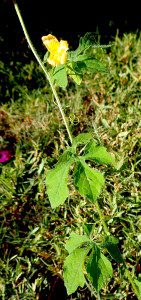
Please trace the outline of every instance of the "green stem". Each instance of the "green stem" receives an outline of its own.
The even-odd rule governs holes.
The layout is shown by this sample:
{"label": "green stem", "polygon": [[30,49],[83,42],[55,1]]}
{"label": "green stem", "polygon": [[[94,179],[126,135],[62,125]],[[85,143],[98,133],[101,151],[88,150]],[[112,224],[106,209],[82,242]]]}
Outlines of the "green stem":
{"label": "green stem", "polygon": [[87,277],[85,282],[87,287],[91,293],[91,296],[96,296],[96,294],[95,290],[94,290],[92,285],[88,280],[88,279]]}
{"label": "green stem", "polygon": [[141,300],[141,296],[138,291],[136,286],[130,273],[128,269],[126,269],[125,273],[126,271],[126,276],[127,276],[130,283],[136,296],[137,296],[138,300]]}
{"label": "green stem", "polygon": [[35,57],[43,71],[49,83],[53,93],[55,99],[59,109],[65,126],[71,143],[72,143],[72,136],[69,127],[67,123],[66,118],[64,113],[58,96],[54,86],[52,83],[51,79],[43,63],[38,54],[31,41],[25,25],[19,8],[17,3],[16,0],[13,0],[14,6],[18,17],[24,33],[28,43]]}
{"label": "green stem", "polygon": [[98,292],[97,296],[97,300],[101,300],[100,294]]}
{"label": "green stem", "polygon": [[103,226],[105,234],[107,235],[111,235],[110,234],[109,230],[104,220],[104,216],[103,215],[100,207],[98,202],[97,200],[95,204],[99,215],[99,216]]}

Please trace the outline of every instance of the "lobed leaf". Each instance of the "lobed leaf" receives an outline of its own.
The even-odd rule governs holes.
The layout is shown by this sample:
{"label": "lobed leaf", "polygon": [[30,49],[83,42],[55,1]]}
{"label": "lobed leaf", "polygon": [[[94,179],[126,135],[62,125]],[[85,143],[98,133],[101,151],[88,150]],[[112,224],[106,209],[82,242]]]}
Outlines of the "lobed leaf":
{"label": "lobed leaf", "polygon": [[54,84],[56,84],[58,86],[63,87],[61,88],[65,89],[68,83],[67,74],[66,66],[64,65],[59,65],[53,69],[51,73],[51,78]]}
{"label": "lobed leaf", "polygon": [[88,69],[90,68],[94,70],[96,72],[107,72],[107,68],[104,66],[102,62],[97,59],[93,58],[94,57],[89,57],[85,60],[85,64]]}
{"label": "lobed leaf", "polygon": [[100,193],[105,181],[103,176],[102,173],[99,172],[89,167],[81,158],[80,161],[77,165],[74,174],[74,184],[77,189],[81,195],[88,198],[88,199],[94,203],[97,199],[100,194]]}
{"label": "lobed leaf", "polygon": [[68,241],[66,242],[65,249],[70,253],[76,249],[77,248],[81,246],[85,243],[91,242],[90,241],[88,237],[89,236],[84,235],[80,235],[74,232],[73,231],[70,235],[70,237]]}
{"label": "lobed leaf", "polygon": [[123,261],[122,255],[121,254],[118,248],[118,242],[117,238],[114,238],[116,237],[109,235],[111,236],[107,236],[103,245],[103,248],[106,248],[113,259],[118,263],[122,263]]}
{"label": "lobed leaf", "polygon": [[72,146],[72,147],[76,147],[80,145],[85,145],[89,143],[93,138],[92,134],[90,132],[88,133],[81,133],[73,139]]}
{"label": "lobed leaf", "polygon": [[89,257],[89,259],[87,265],[87,271],[89,278],[97,292],[99,292],[104,285],[108,282],[110,276],[111,278],[113,271],[112,266],[109,260],[101,253],[100,249],[96,246],[95,245],[95,249],[94,249]]}
{"label": "lobed leaf", "polygon": [[95,35],[94,33],[88,32],[84,35],[84,36],[80,38],[79,42],[79,46],[78,47],[75,51],[71,51],[71,56],[74,60],[77,56],[81,55],[81,53],[85,53],[92,47],[97,44],[96,42]]}
{"label": "lobed leaf", "polygon": [[87,159],[90,160],[94,160],[99,163],[105,164],[109,165],[108,164],[114,165],[115,164],[115,160],[113,156],[112,157],[110,153],[108,153],[106,148],[102,146],[96,146],[96,143],[92,141],[88,144],[88,145],[85,150],[85,153],[83,157],[87,160]]}
{"label": "lobed leaf", "polygon": [[77,72],[83,73],[87,71],[87,69],[92,69],[97,72],[107,72],[107,69],[100,60],[97,59],[92,56],[86,55],[87,54],[82,54],[80,55],[79,55],[75,57],[73,62],[74,66],[74,70]]}
{"label": "lobed leaf", "polygon": [[69,194],[69,190],[68,189],[67,184],[69,169],[74,160],[68,153],[64,153],[66,154],[62,156],[59,163],[55,166],[55,168],[49,171],[48,172],[46,178],[47,193],[49,198],[50,203],[52,208],[55,208],[64,203]]}
{"label": "lobed leaf", "polygon": [[63,273],[64,283],[67,290],[68,295],[69,295],[75,292],[79,286],[82,287],[83,287],[85,283],[84,270],[84,266],[85,260],[90,248],[88,247],[84,247],[86,248],[78,248],[76,249],[67,256],[64,263],[64,271]]}

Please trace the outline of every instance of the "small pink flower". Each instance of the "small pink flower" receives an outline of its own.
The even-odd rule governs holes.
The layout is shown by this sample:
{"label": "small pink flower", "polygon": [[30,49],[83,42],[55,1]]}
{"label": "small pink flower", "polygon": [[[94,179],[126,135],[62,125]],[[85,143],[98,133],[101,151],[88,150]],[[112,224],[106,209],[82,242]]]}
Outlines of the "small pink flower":
{"label": "small pink flower", "polygon": [[10,150],[6,149],[7,150],[0,150],[0,163],[2,163],[6,162],[10,160],[12,156]]}

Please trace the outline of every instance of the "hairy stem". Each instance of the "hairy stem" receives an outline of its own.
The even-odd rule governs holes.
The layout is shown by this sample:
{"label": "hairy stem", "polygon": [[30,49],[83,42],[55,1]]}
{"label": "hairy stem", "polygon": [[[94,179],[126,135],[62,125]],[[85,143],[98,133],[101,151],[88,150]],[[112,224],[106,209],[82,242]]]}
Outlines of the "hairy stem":
{"label": "hairy stem", "polygon": [[28,44],[30,47],[35,57],[43,71],[49,83],[53,93],[55,99],[59,109],[65,126],[71,143],[72,143],[72,136],[69,127],[67,123],[66,117],[63,111],[58,95],[53,84],[52,83],[51,79],[43,63],[38,54],[31,41],[25,25],[19,8],[17,3],[16,0],[13,0],[14,6],[18,17],[24,33],[27,40]]}

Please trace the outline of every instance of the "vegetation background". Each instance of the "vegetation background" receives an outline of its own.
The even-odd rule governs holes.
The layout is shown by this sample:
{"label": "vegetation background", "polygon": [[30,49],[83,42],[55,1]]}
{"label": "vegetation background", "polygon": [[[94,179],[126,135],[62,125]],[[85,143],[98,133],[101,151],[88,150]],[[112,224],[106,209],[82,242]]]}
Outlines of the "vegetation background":
{"label": "vegetation background", "polygon": [[[113,1],[115,2],[108,1],[92,1],[88,0],[87,3],[78,0],[76,6],[76,1],[63,1],[59,2],[40,0],[41,1],[27,0],[19,0],[18,3],[20,7],[29,33],[32,37],[33,42],[38,50],[42,52],[42,46],[40,42],[41,36],[52,32],[57,36],[68,40],[70,45],[76,47],[78,44],[78,36],[83,35],[87,32],[99,32],[102,43],[109,42],[110,38],[115,37],[118,29],[120,37],[123,33],[134,32],[137,30],[141,30],[141,16],[139,4],[140,2],[137,0],[133,2],[125,1]],[[1,37],[4,38],[4,42],[1,46],[0,53],[5,60],[6,56],[6,53],[14,54],[15,53],[19,55],[21,60],[23,57],[23,53],[30,55],[31,53],[27,49],[27,44],[23,36],[22,30],[14,10],[12,0],[0,0],[0,13]]]}
{"label": "vegetation background", "polygon": [[[65,205],[55,210],[51,210],[46,193],[45,182],[46,173],[57,161],[58,157],[66,147],[67,141],[66,133],[59,113],[53,101],[49,87],[28,46],[21,29],[11,1],[1,0],[0,5],[1,35],[0,44],[0,76],[1,85],[0,96],[1,106],[0,111],[1,149],[8,149],[11,155],[10,160],[0,165],[1,182],[0,191],[1,202],[0,207],[1,234],[0,243],[0,296],[2,300],[31,300],[96,299],[87,288],[79,289],[74,295],[67,297],[63,282],[60,277],[63,261],[66,256],[64,242],[72,230],[81,233],[84,229],[84,224],[91,226],[95,223],[94,236],[97,241],[101,239],[102,233],[102,226],[95,208],[86,202],[73,189],[70,182],[71,192],[70,197]],[[104,216],[111,233],[118,237],[120,243],[119,248],[133,277],[140,277],[141,216],[140,201],[140,163],[141,159],[140,150],[140,136],[141,62],[141,18],[139,14],[139,7],[137,3],[125,4],[117,2],[113,4],[107,3],[80,3],[76,5],[73,1],[63,4],[43,1],[21,0],[19,4],[32,40],[42,57],[44,56],[44,49],[41,42],[41,36],[50,33],[69,41],[70,47],[75,48],[79,40],[79,36],[88,31],[99,33],[101,43],[113,43],[112,48],[103,51],[99,50],[96,54],[108,67],[109,73],[105,75],[89,73],[84,79],[82,85],[78,87],[70,80],[67,92],[59,90],[62,105],[69,119],[71,128],[74,135],[91,130],[96,140],[107,148],[116,158],[119,163],[117,171],[105,166],[97,166],[106,176],[106,186],[99,200],[104,212]],[[113,262],[114,276],[109,283],[102,291],[101,295],[102,299],[136,299],[129,282],[124,278],[119,265]]]}

